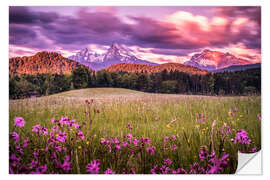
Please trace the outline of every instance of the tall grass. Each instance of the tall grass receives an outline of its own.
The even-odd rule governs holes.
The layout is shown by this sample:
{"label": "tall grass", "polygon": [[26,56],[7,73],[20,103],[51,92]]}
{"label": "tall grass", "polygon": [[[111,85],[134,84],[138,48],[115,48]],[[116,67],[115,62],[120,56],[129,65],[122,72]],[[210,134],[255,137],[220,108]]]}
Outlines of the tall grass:
{"label": "tall grass", "polygon": [[[261,111],[261,99],[259,96],[245,97],[219,97],[152,94],[120,89],[101,88],[99,89],[86,89],[67,92],[51,96],[32,99],[16,100],[10,100],[10,133],[14,131],[13,120],[14,117],[23,117],[26,122],[25,127],[17,129],[24,138],[29,137],[32,142],[28,149],[29,155],[22,155],[26,164],[29,164],[35,150],[45,148],[47,146],[46,138],[34,135],[31,131],[34,125],[39,124],[49,129],[53,127],[50,119],[59,119],[63,116],[66,116],[77,121],[81,124],[86,124],[81,129],[87,137],[82,141],[67,141],[66,146],[73,151],[71,158],[71,170],[67,172],[63,171],[57,171],[52,163],[49,159],[51,152],[44,152],[41,162],[49,164],[46,173],[85,173],[87,164],[96,159],[100,159],[100,172],[104,172],[108,167],[118,173],[122,173],[123,169],[127,171],[133,168],[136,173],[150,173],[154,165],[158,164],[162,164],[165,158],[169,158],[173,161],[171,168],[183,168],[188,169],[191,164],[197,162],[202,166],[204,165],[199,156],[202,146],[206,146],[210,153],[211,140],[210,136],[212,123],[216,119],[216,125],[213,132],[213,143],[218,157],[227,152],[230,158],[228,161],[231,167],[222,173],[234,173],[237,163],[237,150],[250,152],[253,147],[261,148],[261,123],[257,116]],[[142,153],[134,157],[130,155],[128,150],[123,150],[116,154],[106,152],[106,147],[100,143],[101,139],[117,138],[124,141],[128,132],[138,139],[142,137],[148,137],[151,141],[151,145],[155,147],[155,154]],[[231,141],[239,129],[244,129],[248,134],[251,141],[250,145],[235,144]],[[224,124],[230,126],[232,132],[223,143],[220,130]],[[164,143],[164,136],[172,137],[176,136],[178,140]],[[169,150],[164,150],[164,146],[168,147],[173,144],[177,145],[177,150],[173,151]],[[93,105],[90,108],[84,100],[94,99]],[[88,125],[89,117],[90,112],[90,118],[93,122],[90,129]],[[17,154],[15,148],[11,145],[11,152]],[[131,124],[132,129],[126,129],[127,124]],[[199,122],[202,114],[204,122]],[[87,147],[87,152],[83,151]],[[63,153],[60,157],[64,158]]]}

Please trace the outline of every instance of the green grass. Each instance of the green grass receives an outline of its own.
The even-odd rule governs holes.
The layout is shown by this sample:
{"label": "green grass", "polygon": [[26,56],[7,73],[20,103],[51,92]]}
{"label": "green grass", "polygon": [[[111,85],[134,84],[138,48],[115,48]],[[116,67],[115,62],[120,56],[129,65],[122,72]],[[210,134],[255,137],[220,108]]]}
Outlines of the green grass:
{"label": "green grass", "polygon": [[[149,137],[152,144],[157,148],[155,157],[148,159],[147,174],[155,163],[161,162],[164,158],[168,157],[172,159],[175,167],[186,167],[199,159],[198,155],[201,145],[209,146],[211,126],[214,120],[218,122],[215,128],[214,142],[216,151],[219,151],[220,139],[219,130],[224,123],[228,124],[232,129],[233,133],[230,138],[234,138],[236,131],[240,129],[246,130],[253,143],[244,149],[246,150],[256,146],[260,149],[261,143],[261,124],[256,115],[261,112],[261,96],[239,97],[221,97],[165,94],[153,94],[118,88],[94,88],[88,89],[74,90],[45,97],[19,100],[10,100],[9,110],[10,124],[10,131],[13,131],[13,118],[17,116],[23,117],[26,122],[24,129],[26,135],[30,136],[32,126],[38,124],[50,128],[52,125],[50,120],[53,118],[58,119],[62,116],[66,116],[81,123],[89,121],[86,114],[88,110],[85,100],[94,99],[94,104],[90,111],[97,109],[101,112],[95,115],[92,128],[89,137],[85,137],[92,143],[89,146],[91,154],[82,161],[82,166],[94,159],[102,159],[102,166],[105,170],[108,166],[119,172],[121,168],[128,166],[129,159],[125,159],[115,165],[113,162],[116,160],[106,156],[101,156],[98,152],[100,138],[110,138],[114,137],[123,138],[127,132],[126,127],[129,122],[133,129],[129,131],[133,136],[140,137]],[[176,135],[178,150],[172,153],[163,152],[163,137]],[[230,154],[233,159],[236,159],[237,150],[244,147],[227,142],[224,146],[224,151]],[[205,124],[200,124],[195,117],[195,113],[203,113],[207,116]],[[229,108],[239,107],[236,116],[228,116]],[[145,173],[136,166],[138,172]],[[234,170],[236,167],[236,160],[233,163]],[[85,132],[90,129],[84,127]],[[37,143],[37,147],[42,146],[41,144]],[[168,126],[171,121],[174,122]],[[134,166],[137,164],[133,162]]]}

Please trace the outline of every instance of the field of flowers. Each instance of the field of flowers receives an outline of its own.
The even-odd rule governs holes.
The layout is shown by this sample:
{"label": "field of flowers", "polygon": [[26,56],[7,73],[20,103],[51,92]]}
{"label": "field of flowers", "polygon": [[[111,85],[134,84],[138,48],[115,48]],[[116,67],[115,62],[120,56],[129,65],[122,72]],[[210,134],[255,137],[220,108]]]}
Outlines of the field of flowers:
{"label": "field of flowers", "polygon": [[152,94],[123,89],[103,88],[76,90],[45,97],[9,101],[9,174],[32,174],[171,174],[203,174],[234,173],[237,167],[237,151],[248,153],[259,151],[261,147],[261,96],[243,97],[222,97]]}

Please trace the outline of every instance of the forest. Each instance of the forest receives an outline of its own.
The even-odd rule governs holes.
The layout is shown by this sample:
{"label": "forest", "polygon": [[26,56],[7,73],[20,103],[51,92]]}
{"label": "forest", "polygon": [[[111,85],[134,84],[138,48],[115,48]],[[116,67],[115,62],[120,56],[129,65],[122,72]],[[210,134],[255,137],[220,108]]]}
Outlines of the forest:
{"label": "forest", "polygon": [[193,75],[178,71],[171,71],[163,70],[165,71],[150,74],[142,72],[138,73],[118,72],[110,72],[106,70],[103,70],[95,72],[90,72],[87,68],[80,66],[73,70],[71,74],[38,74],[34,75],[26,74],[12,76],[11,74],[9,77],[9,99],[18,99],[30,97],[33,93],[36,96],[44,96],[75,89],[102,87],[111,87],[124,88],[142,91],[145,92],[159,93],[178,94],[212,95],[257,95],[261,93],[261,69],[253,69],[242,71],[230,72],[208,73],[205,75]]}

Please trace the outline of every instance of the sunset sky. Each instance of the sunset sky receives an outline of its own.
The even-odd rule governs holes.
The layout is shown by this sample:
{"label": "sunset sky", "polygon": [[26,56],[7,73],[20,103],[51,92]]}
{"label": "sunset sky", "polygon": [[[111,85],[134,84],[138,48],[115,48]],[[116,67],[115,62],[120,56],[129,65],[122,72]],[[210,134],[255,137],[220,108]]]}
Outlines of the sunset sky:
{"label": "sunset sky", "polygon": [[114,42],[121,44],[131,51],[139,58],[157,63],[174,62],[182,63],[187,60],[194,54],[206,49],[216,50],[224,52],[229,52],[237,56],[248,60],[252,63],[261,62],[261,11],[260,7],[195,7],[131,7],[45,7],[9,7],[9,57],[31,55],[39,51],[53,51],[58,52],[67,57],[86,47],[94,51],[101,53],[105,51]]}

